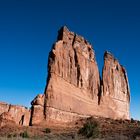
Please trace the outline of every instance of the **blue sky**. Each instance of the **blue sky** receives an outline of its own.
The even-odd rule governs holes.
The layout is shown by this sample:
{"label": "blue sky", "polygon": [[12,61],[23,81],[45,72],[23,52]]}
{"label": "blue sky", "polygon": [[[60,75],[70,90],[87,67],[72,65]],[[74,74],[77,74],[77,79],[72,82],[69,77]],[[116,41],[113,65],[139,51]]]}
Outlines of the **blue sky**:
{"label": "blue sky", "polygon": [[21,104],[29,107],[31,100],[39,93],[43,93],[46,84],[47,72],[47,64],[49,51],[51,50],[52,45],[56,39],[58,29],[62,26],[65,25],[71,30],[83,36],[92,44],[95,51],[98,64],[101,74],[103,65],[103,55],[105,50],[107,50],[114,54],[114,55],[127,70],[131,92],[131,114],[133,118],[140,119],[140,112],[139,108],[140,102],[140,78],[139,74],[140,70],[140,15],[140,2],[136,0],[73,0],[69,1],[63,0],[13,0],[0,0],[0,100],[14,104]]}

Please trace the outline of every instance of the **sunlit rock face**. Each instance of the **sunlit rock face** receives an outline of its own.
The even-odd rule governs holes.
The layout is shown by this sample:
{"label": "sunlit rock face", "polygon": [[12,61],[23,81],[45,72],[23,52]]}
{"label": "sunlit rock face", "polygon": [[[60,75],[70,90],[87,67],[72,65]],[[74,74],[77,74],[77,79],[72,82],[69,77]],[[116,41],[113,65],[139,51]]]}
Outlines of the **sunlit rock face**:
{"label": "sunlit rock face", "polygon": [[49,55],[48,70],[48,77],[44,95],[40,95],[35,98],[32,103],[32,110],[31,125],[40,124],[45,121],[61,122],[70,122],[78,119],[82,117],[95,116],[107,117],[115,119],[129,119],[129,107],[130,97],[129,86],[127,76],[125,70],[114,57],[110,53],[106,52],[104,56],[104,66],[103,71],[102,80],[100,80],[99,72],[97,64],[95,57],[95,53],[90,43],[82,37],[74,33],[69,31],[65,26],[59,30],[57,40],[52,49]]}
{"label": "sunlit rock face", "polygon": [[44,120],[44,105],[45,95],[39,94],[39,96],[38,94],[34,100],[33,100],[31,104],[32,104],[31,113],[31,124],[35,124],[34,125],[38,124],[42,121]]}
{"label": "sunlit rock face", "polygon": [[107,106],[112,110],[114,111],[114,118],[130,119],[129,118],[129,112],[130,94],[129,85],[126,71],[124,67],[120,65],[117,59],[115,59],[113,55],[108,52],[105,52],[104,59],[103,77],[103,88],[102,103],[106,106]]}
{"label": "sunlit rock face", "polygon": [[15,123],[14,118],[12,118],[10,114],[7,112],[5,112],[1,114],[0,117],[0,127],[2,127],[6,125],[16,125],[16,121]]}
{"label": "sunlit rock face", "polygon": [[[93,113],[97,112],[98,108],[98,94],[100,90],[100,80],[99,73],[97,65],[95,58],[95,54],[93,50],[91,45],[82,37],[74,33],[69,31],[66,27],[60,29],[58,35],[58,39],[54,45],[49,55],[48,70],[48,79],[46,88],[45,92],[44,113],[44,120],[62,121],[67,122],[72,121],[78,118],[84,116],[82,117],[88,116]],[[33,107],[35,107],[34,104],[33,102]],[[33,116],[35,116],[34,114],[33,112]],[[42,121],[42,119],[39,120]]]}
{"label": "sunlit rock face", "polygon": [[8,112],[9,108],[9,104],[2,102],[0,102],[0,115],[5,112]]}
{"label": "sunlit rock face", "polygon": [[62,121],[62,120],[66,122],[68,121],[72,121],[76,119],[80,116],[89,116],[90,114],[94,114],[98,109],[98,94],[100,90],[100,80],[99,73],[95,57],[95,54],[93,50],[91,45],[82,37],[74,33],[69,31],[66,27],[62,27],[64,28],[61,28],[58,35],[58,39],[49,55],[49,73],[48,82],[45,93],[46,97],[45,104],[45,115],[46,119],[48,119]]}
{"label": "sunlit rock face", "polygon": [[9,120],[11,123],[11,119],[14,123],[15,121],[15,124],[19,125],[28,126],[30,121],[30,110],[29,110],[26,108],[22,106],[8,104],[6,103],[0,102],[0,112],[1,122],[3,118],[4,121],[5,119],[5,123],[4,123],[5,125],[7,121],[8,124]]}
{"label": "sunlit rock face", "polygon": [[104,57],[104,66],[103,71],[102,80],[100,80],[99,72],[97,64],[95,57],[95,53],[90,43],[82,37],[74,33],[69,31],[66,27],[60,29],[58,34],[58,38],[51,51],[49,55],[48,70],[48,76],[47,83],[44,94],[39,94],[32,102],[31,111],[26,108],[21,106],[11,105],[4,103],[0,102],[0,116],[1,120],[0,124],[5,126],[6,122],[13,123],[20,125],[28,126],[29,124],[34,125],[42,124],[45,122],[69,122],[74,121],[82,117],[97,116],[106,117],[116,119],[130,119],[129,112],[130,94],[128,80],[127,76],[126,71],[119,63],[111,53],[105,52]]}
{"label": "sunlit rock face", "polygon": [[57,40],[52,49],[49,55],[47,85],[46,85],[44,94],[38,94],[32,102],[32,106],[30,110],[24,107],[15,105],[11,105],[6,103],[0,102],[0,126],[6,125],[7,123],[21,125],[25,126],[32,125],[44,125],[51,122],[52,124],[58,123],[71,122],[84,117],[95,116],[105,117],[109,118],[118,119],[130,119],[129,112],[130,96],[129,85],[127,76],[125,68],[119,64],[118,60],[114,58],[114,56],[108,52],[105,52],[104,57],[104,63],[102,79],[100,77],[98,68],[97,63],[95,57],[95,53],[90,43],[82,37],[68,30],[67,27],[62,27],[59,31]]}

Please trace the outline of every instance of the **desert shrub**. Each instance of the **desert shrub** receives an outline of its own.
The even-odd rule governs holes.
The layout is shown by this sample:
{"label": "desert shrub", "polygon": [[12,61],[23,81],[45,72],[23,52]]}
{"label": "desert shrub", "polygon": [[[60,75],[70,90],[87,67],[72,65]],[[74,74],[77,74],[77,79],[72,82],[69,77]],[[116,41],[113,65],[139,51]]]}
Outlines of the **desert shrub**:
{"label": "desert shrub", "polygon": [[140,129],[138,129],[134,132],[133,137],[135,139],[137,138],[135,137],[140,137]]}
{"label": "desert shrub", "polygon": [[8,134],[7,138],[12,138],[12,134]]}
{"label": "desert shrub", "polygon": [[17,134],[13,134],[13,137],[17,137],[18,135]]}
{"label": "desert shrub", "polygon": [[99,125],[96,120],[92,119],[88,120],[87,121],[83,126],[84,127],[80,128],[78,133],[82,135],[88,137],[86,138],[91,138],[89,137],[95,138],[99,137]]}
{"label": "desert shrub", "polygon": [[131,119],[131,123],[135,123],[135,121],[132,117]]}
{"label": "desert shrub", "polygon": [[51,133],[51,129],[50,128],[46,128],[45,131],[45,133]]}
{"label": "desert shrub", "polygon": [[29,135],[27,131],[22,132],[24,133],[20,133],[20,136],[23,138],[29,138]]}
{"label": "desert shrub", "polygon": [[140,121],[138,121],[138,126],[140,126]]}

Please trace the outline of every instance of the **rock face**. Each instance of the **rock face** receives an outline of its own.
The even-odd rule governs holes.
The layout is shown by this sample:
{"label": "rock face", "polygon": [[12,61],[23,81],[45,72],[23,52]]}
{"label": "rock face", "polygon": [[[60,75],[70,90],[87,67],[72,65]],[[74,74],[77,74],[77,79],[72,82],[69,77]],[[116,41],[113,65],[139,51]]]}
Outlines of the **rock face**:
{"label": "rock face", "polygon": [[32,103],[31,114],[31,120],[32,124],[35,124],[33,125],[40,123],[40,120],[44,120],[44,107],[45,101],[44,103],[45,97],[45,95],[38,94],[40,95],[36,96],[36,98],[32,101],[31,105]]}
{"label": "rock face", "polygon": [[[57,42],[54,45],[52,50],[49,55],[48,72],[48,81],[45,92],[44,108],[40,105],[41,109],[36,109],[36,112],[40,111],[40,110],[44,109],[43,113],[45,118],[41,117],[40,122],[44,120],[63,121],[65,122],[74,120],[82,116],[89,116],[93,112],[97,112],[98,100],[98,95],[100,91],[100,80],[99,73],[96,61],[94,52],[91,45],[82,37],[69,31],[65,26],[64,28],[60,29]],[[38,118],[37,113],[33,113],[32,114],[33,120],[37,120],[33,118]],[[33,108],[35,108],[35,103],[33,103]]]}
{"label": "rock face", "polygon": [[[6,122],[7,119],[7,122],[13,120],[11,121],[15,122],[15,124],[21,125],[28,126],[30,121],[30,111],[26,108],[22,106],[12,105],[5,103],[0,102],[0,114],[1,122],[4,120],[6,120],[3,122]],[[5,123],[1,123],[3,124],[5,124]],[[3,117],[3,120],[2,119]]]}
{"label": "rock face", "polygon": [[13,119],[10,114],[7,112],[5,112],[1,114],[0,117],[0,127],[2,127],[6,125],[15,125],[17,123],[14,121],[14,117]]}
{"label": "rock face", "polygon": [[126,70],[119,63],[111,53],[105,52],[104,57],[104,65],[102,79],[100,77],[98,68],[97,63],[95,57],[95,53],[91,45],[82,37],[74,33],[69,31],[66,27],[62,27],[59,32],[57,40],[52,49],[49,55],[48,70],[48,75],[47,84],[43,95],[39,94],[32,102],[31,111],[24,107],[20,106],[11,105],[4,103],[0,102],[0,126],[6,125],[6,121],[11,124],[15,124],[27,126],[30,124],[35,125],[45,124],[45,122],[57,122],[61,123],[74,121],[82,117],[97,116],[110,118],[117,119],[130,119],[129,113],[130,95],[129,85],[127,77]]}
{"label": "rock face", "polygon": [[94,51],[91,45],[82,37],[74,33],[69,31],[65,26],[59,30],[57,42],[54,45],[49,55],[48,70],[48,76],[47,83],[44,95],[39,95],[32,101],[32,106],[31,125],[38,124],[45,121],[62,122],[68,122],[73,121],[81,117],[96,116],[107,117],[115,119],[129,119],[129,104],[130,98],[128,82],[126,71],[112,55],[108,53],[105,53],[104,62],[103,76],[103,80],[100,80],[99,72],[95,57]]}
{"label": "rock face", "polygon": [[8,112],[9,108],[9,104],[2,102],[0,102],[0,115],[5,112]]}
{"label": "rock face", "polygon": [[107,52],[105,52],[104,56],[104,60],[103,77],[103,92],[102,97],[103,105],[104,103],[106,107],[107,106],[112,110],[114,110],[114,117],[117,116],[120,118],[124,119],[129,118],[129,110],[130,94],[129,85],[127,76],[125,68],[119,64],[118,60],[115,59],[113,55]]}

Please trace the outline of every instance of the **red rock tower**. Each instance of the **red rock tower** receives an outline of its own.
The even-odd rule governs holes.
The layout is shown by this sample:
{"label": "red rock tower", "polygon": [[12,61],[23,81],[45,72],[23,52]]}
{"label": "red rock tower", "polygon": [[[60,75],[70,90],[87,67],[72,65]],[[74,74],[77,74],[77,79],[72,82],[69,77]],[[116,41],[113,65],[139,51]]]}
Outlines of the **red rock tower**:
{"label": "red rock tower", "polygon": [[68,122],[76,120],[82,117],[95,116],[107,117],[115,119],[129,119],[129,107],[130,97],[129,86],[126,71],[112,55],[106,52],[104,56],[103,80],[100,80],[99,72],[96,60],[94,51],[91,45],[82,37],[74,33],[69,31],[66,27],[62,27],[58,33],[58,38],[51,51],[49,55],[48,70],[48,76],[47,83],[44,95],[40,95],[35,98],[32,103],[32,107],[31,124],[37,124],[45,121],[64,122]]}

